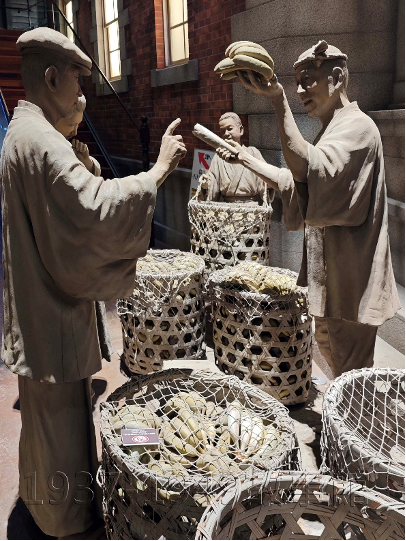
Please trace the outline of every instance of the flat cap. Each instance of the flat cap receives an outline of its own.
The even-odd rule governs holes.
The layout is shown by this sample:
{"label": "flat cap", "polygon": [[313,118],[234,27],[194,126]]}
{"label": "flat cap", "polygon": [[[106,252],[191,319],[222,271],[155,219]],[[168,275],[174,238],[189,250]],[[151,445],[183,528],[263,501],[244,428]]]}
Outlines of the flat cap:
{"label": "flat cap", "polygon": [[71,62],[79,67],[82,75],[90,75],[91,71],[92,63],[91,59],[64,35],[59,32],[46,27],[41,27],[26,32],[21,35],[16,42],[16,46],[22,55],[30,53],[40,52],[42,50],[54,51],[67,57]]}
{"label": "flat cap", "polygon": [[297,60],[293,66],[295,70],[299,65],[310,62],[316,60],[322,61],[331,59],[340,58],[347,60],[347,55],[341,52],[338,48],[328,44],[325,40],[320,40],[318,43],[300,55]]}

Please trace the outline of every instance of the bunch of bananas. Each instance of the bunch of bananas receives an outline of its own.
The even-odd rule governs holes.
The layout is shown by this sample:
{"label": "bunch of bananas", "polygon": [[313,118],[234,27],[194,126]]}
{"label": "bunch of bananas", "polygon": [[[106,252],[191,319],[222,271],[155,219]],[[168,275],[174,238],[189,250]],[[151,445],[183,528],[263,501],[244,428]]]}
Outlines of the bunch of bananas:
{"label": "bunch of bananas", "polygon": [[226,58],[224,59],[215,66],[214,71],[220,74],[221,80],[230,80],[236,77],[236,72],[239,71],[249,79],[246,74],[246,70],[253,70],[263,80],[269,81],[273,76],[274,70],[274,64],[273,60],[268,53],[265,48],[258,44],[248,41],[239,41],[231,44],[226,50],[225,53]]}
{"label": "bunch of bananas", "polygon": [[[265,425],[260,417],[249,410],[236,400],[222,407],[211,400],[207,400],[196,391],[185,392],[181,391],[174,395],[155,413],[141,406],[135,405],[124,405],[111,419],[113,430],[117,436],[116,441],[120,446],[119,435],[122,428],[156,428],[159,432],[161,443],[160,447],[126,446],[124,450],[134,463],[143,464],[158,476],[167,477],[185,477],[193,472],[214,475],[234,474],[238,476],[248,463],[260,465],[261,460],[269,458],[277,447],[280,440],[280,432],[272,425]],[[178,492],[168,491],[162,488],[158,491],[162,498],[172,500],[179,496]]]}
{"label": "bunch of bananas", "polygon": [[296,280],[290,276],[276,272],[269,267],[253,262],[248,261],[231,268],[223,280],[222,284],[226,286],[237,287],[240,289],[256,293],[268,294],[275,296],[279,296],[291,294],[297,289]]}

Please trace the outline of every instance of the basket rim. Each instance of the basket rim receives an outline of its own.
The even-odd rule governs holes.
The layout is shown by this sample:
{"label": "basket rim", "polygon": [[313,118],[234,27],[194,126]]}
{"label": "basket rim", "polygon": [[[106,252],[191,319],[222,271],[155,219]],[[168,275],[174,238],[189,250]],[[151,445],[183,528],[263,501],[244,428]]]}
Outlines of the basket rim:
{"label": "basket rim", "polygon": [[[336,496],[354,495],[363,499],[365,503],[377,504],[377,508],[403,525],[405,524],[405,504],[352,481],[343,481],[327,475],[302,471],[286,471],[281,470],[260,474],[257,478],[245,481],[240,486],[232,487],[226,487],[223,491],[216,495],[206,509],[198,526],[195,539],[212,539],[213,532],[207,529],[208,524],[214,529],[220,521],[224,511],[228,511],[227,507],[231,505],[233,507],[246,496],[254,496],[270,490],[301,488],[316,483],[320,488],[320,492]],[[282,504],[270,504],[274,505],[284,505]]]}
{"label": "basket rim", "polygon": [[[110,441],[104,432],[104,427],[116,403],[123,399],[128,392],[135,393],[150,383],[163,382],[168,383],[179,378],[186,379],[194,378],[198,382],[205,378],[212,378],[212,382],[220,385],[221,380],[237,384],[239,388],[244,388],[248,395],[252,398],[262,399],[262,402],[269,402],[267,406],[254,405],[259,409],[263,409],[272,414],[275,419],[272,423],[276,423],[281,434],[279,445],[280,451],[278,458],[284,457],[285,459],[296,449],[300,456],[297,443],[297,438],[293,421],[289,416],[288,409],[274,398],[263,391],[252,386],[236,377],[204,370],[171,368],[148,374],[134,375],[129,381],[125,383],[108,396],[105,402],[100,403],[101,418],[100,422],[103,445],[107,447],[110,454],[114,458],[131,473],[137,472],[137,477],[143,481],[153,478],[164,487],[170,490],[180,491],[185,490],[202,490],[202,484],[212,490],[222,489],[225,485],[229,486],[235,483],[240,483],[240,477],[236,477],[232,474],[226,474],[214,475],[197,473],[188,475],[186,479],[160,476],[152,472],[145,465],[132,462],[129,457],[116,442]],[[249,471],[256,474],[261,470],[250,463],[247,470],[241,470],[241,477],[247,478]],[[267,461],[274,467],[272,460],[264,461],[263,467],[267,467]]]}
{"label": "basket rim", "polygon": [[[368,368],[356,369],[346,372],[331,382],[324,395],[322,409],[323,417],[323,428],[327,423],[327,418],[332,431],[340,441],[344,438],[350,440],[351,445],[360,457],[369,457],[374,463],[378,463],[394,474],[403,477],[404,475],[404,466],[380,450],[375,449],[368,441],[363,439],[355,427],[351,431],[351,428],[342,415],[337,411],[342,394],[343,388],[352,384],[357,380],[367,378],[372,381],[380,376],[391,376],[395,379],[405,377],[405,369],[383,368]],[[369,453],[365,452],[365,447],[371,451]]]}

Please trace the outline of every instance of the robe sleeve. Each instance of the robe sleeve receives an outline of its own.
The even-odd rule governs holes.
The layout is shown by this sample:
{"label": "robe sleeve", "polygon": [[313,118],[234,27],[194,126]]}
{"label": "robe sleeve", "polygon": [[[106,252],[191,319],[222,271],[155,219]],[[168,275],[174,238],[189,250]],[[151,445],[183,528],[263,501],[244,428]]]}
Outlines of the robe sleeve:
{"label": "robe sleeve", "polygon": [[150,237],[150,230],[157,190],[155,181],[146,173],[115,179],[105,180],[90,173],[76,157],[70,145],[53,134],[43,142],[38,142],[29,164],[30,174],[25,176],[25,189],[31,192],[27,198],[33,230],[42,262],[58,288],[71,297],[96,300],[105,300],[130,295],[133,289],[137,258],[144,256],[148,248]]}
{"label": "robe sleeve", "polygon": [[219,162],[220,158],[215,154],[210,165],[209,171],[206,173],[208,177],[208,190],[207,201],[219,201],[221,193],[220,190],[220,179]]}
{"label": "robe sleeve", "polygon": [[[248,150],[254,157],[263,162],[266,163],[266,161],[263,157],[260,151],[255,147],[248,147]],[[266,184],[260,177],[256,176],[256,183],[257,191],[262,197],[264,192],[265,186]],[[268,186],[267,189],[268,202],[270,205],[273,201],[275,196],[275,190]]]}
{"label": "robe sleeve", "polygon": [[318,227],[335,226],[357,226],[363,224],[368,215],[373,184],[375,159],[377,154],[378,141],[376,135],[376,126],[372,130],[368,125],[372,120],[355,115],[351,118],[333,119],[329,130],[322,137],[316,146],[308,144],[308,166],[307,191],[304,183],[302,192],[298,192],[302,207],[305,211],[305,224]]}
{"label": "robe sleeve", "polygon": [[101,176],[101,168],[100,164],[94,157],[90,156],[90,158],[93,163],[93,167],[94,167],[93,171],[93,175],[96,176]]}
{"label": "robe sleeve", "polygon": [[283,209],[283,215],[285,226],[288,231],[295,231],[303,229],[304,225],[303,217],[301,209],[299,205],[299,200],[295,183],[291,171],[286,168],[280,168],[278,180],[278,190],[282,199]]}

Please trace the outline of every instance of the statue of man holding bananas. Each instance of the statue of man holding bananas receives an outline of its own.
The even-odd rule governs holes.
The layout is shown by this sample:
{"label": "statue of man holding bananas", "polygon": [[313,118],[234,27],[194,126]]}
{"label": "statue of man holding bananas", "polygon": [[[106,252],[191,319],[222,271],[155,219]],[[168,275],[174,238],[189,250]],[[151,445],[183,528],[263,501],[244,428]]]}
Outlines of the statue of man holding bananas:
{"label": "statue of man holding bananas", "polygon": [[305,246],[298,284],[309,288],[310,313],[315,317],[317,342],[335,377],[352,369],[372,366],[377,328],[394,315],[400,307],[392,266],[388,234],[388,216],[382,146],[379,132],[373,121],[360,110],[356,102],[350,102],[347,95],[348,74],[346,54],[322,40],[299,56],[294,66],[298,94],[309,115],[320,120],[321,130],[313,144],[308,143],[302,136],[296,124],[283,88],[275,75],[267,77],[251,68],[238,67],[238,57],[233,57],[234,69],[244,87],[271,100],[276,115],[283,152],[288,168],[279,168],[257,159],[236,142],[229,142],[237,150],[235,155],[224,149],[217,149],[219,157],[242,165],[257,175],[281,194],[285,224],[289,231],[305,228]]}
{"label": "statue of man holding bananas", "polygon": [[[237,163],[227,163],[215,155],[211,163],[209,171],[201,176],[199,180],[200,186],[200,194],[199,198],[210,201],[219,201],[241,203],[249,203],[262,204],[265,195],[270,203],[273,200],[274,190],[266,188],[266,183],[253,172],[242,165]],[[235,112],[227,112],[220,117],[219,122],[219,126],[222,138],[227,142],[233,141],[241,145],[241,139],[244,133],[244,129],[240,118]],[[260,151],[254,147],[248,147],[242,146],[246,152],[260,161],[264,161]]]}

